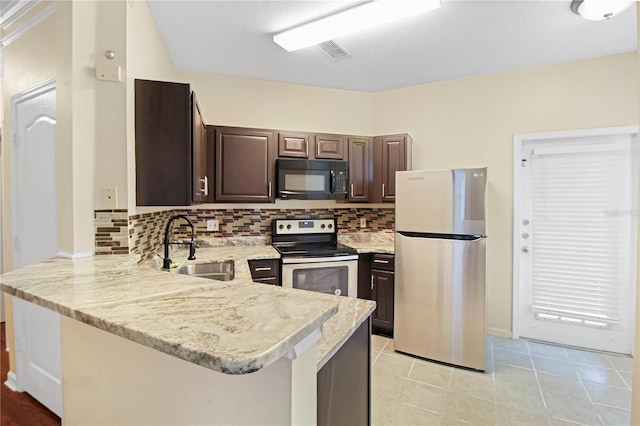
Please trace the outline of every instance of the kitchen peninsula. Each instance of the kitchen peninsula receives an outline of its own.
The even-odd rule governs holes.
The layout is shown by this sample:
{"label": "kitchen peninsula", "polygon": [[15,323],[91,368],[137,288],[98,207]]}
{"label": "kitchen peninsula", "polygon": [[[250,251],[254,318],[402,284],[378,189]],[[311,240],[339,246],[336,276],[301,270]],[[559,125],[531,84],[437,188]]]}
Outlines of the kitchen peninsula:
{"label": "kitchen peninsula", "polygon": [[375,306],[373,302],[251,283],[247,259],[278,257],[270,246],[256,247],[224,247],[199,250],[197,259],[235,260],[235,279],[225,282],[208,280],[136,266],[137,259],[125,255],[101,256],[74,260],[53,258],[0,276],[2,290],[28,302],[43,306],[61,313],[63,385],[63,421],[67,424],[307,424],[316,422],[316,408],[321,398],[317,386],[322,368],[329,365],[356,332],[366,327],[366,342],[368,347],[368,319]]}

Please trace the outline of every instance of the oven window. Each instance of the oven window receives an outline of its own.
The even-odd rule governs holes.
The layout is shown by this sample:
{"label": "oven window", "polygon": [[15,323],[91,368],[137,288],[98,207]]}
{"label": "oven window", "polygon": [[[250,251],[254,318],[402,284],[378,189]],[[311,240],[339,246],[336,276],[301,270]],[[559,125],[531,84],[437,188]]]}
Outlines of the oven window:
{"label": "oven window", "polygon": [[327,184],[328,182],[327,172],[318,172],[317,174],[313,174],[313,172],[309,171],[301,173],[290,172],[288,171],[285,175],[285,190],[290,191],[309,191],[328,192]]}
{"label": "oven window", "polygon": [[294,289],[295,288],[331,294],[336,294],[336,290],[340,290],[339,295],[348,296],[348,266],[335,266],[333,267],[319,267],[294,269],[292,279]]}

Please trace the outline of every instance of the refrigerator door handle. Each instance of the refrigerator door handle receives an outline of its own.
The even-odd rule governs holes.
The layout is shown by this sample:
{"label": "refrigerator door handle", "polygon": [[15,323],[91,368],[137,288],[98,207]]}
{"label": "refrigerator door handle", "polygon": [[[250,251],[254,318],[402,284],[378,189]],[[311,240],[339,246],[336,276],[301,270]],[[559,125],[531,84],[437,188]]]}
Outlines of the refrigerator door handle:
{"label": "refrigerator door handle", "polygon": [[482,239],[487,238],[487,235],[477,235],[455,234],[426,233],[422,232],[398,231],[396,232],[404,237],[415,238],[440,239],[454,240],[471,241],[478,241]]}

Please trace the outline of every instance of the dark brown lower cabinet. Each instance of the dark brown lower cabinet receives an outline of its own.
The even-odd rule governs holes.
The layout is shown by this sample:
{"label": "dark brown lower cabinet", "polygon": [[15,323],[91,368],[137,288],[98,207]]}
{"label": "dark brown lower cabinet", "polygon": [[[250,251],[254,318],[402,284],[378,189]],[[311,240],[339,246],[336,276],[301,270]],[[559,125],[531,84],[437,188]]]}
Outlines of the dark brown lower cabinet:
{"label": "dark brown lower cabinet", "polygon": [[250,270],[253,281],[264,284],[276,285],[281,286],[280,262],[279,259],[263,259],[261,260],[248,260]]}
{"label": "dark brown lower cabinet", "polygon": [[394,308],[394,273],[388,271],[372,269],[371,274],[372,300],[376,301],[376,309],[372,315],[372,325],[377,328],[385,334],[393,334]]}
{"label": "dark brown lower cabinet", "polygon": [[370,368],[370,342],[371,328],[370,319],[367,319],[317,374],[317,425],[322,426],[328,425],[335,426],[343,425],[347,426],[370,425],[370,391],[371,387]]}

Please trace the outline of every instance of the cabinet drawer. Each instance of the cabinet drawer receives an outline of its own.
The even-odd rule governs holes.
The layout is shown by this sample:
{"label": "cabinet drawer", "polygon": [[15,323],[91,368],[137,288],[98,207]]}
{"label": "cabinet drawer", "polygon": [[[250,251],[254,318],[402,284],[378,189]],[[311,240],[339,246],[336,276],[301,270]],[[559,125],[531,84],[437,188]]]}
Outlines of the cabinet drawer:
{"label": "cabinet drawer", "polygon": [[373,254],[371,260],[371,269],[380,269],[389,271],[394,272],[394,255],[384,254]]}
{"label": "cabinet drawer", "polygon": [[280,273],[279,260],[277,259],[265,259],[261,260],[249,260],[249,264],[251,275],[253,280],[256,281],[261,278],[275,278],[279,280]]}

